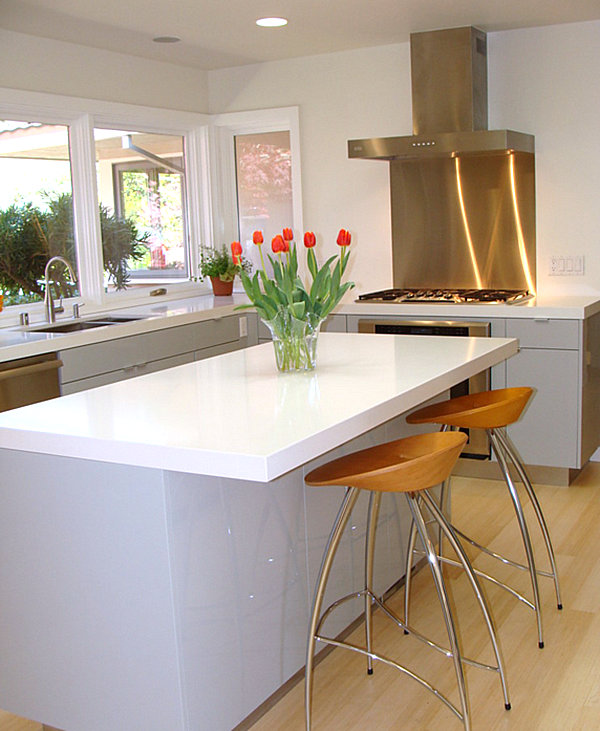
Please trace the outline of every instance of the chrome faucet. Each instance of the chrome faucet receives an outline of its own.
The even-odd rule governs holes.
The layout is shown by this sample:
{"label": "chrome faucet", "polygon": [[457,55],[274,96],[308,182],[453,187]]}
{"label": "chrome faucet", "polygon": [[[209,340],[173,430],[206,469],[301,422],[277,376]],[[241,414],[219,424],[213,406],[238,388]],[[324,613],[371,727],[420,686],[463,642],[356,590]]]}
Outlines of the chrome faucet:
{"label": "chrome faucet", "polygon": [[45,289],[44,296],[44,302],[46,321],[49,323],[54,323],[56,319],[56,314],[57,308],[55,308],[53,297],[50,290],[49,270],[54,263],[61,262],[68,271],[73,283],[77,283],[77,278],[71,265],[66,259],[60,256],[52,256],[45,265],[44,278]]}

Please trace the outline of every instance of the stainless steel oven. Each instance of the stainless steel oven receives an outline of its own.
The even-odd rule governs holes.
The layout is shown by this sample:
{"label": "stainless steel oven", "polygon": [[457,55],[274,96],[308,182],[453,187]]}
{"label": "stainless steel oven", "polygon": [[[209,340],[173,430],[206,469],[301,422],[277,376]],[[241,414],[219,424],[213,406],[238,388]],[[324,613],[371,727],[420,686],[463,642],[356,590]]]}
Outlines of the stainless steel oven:
{"label": "stainless steel oven", "polygon": [[[444,321],[432,320],[361,319],[358,324],[358,331],[362,333],[375,333],[450,336],[491,337],[491,326],[489,322]],[[465,430],[468,435],[469,439],[461,456],[473,459],[490,459],[490,447],[488,438],[484,430],[477,429]],[[487,390],[491,387],[490,369],[488,369],[454,386],[450,391],[450,396],[455,397]]]}

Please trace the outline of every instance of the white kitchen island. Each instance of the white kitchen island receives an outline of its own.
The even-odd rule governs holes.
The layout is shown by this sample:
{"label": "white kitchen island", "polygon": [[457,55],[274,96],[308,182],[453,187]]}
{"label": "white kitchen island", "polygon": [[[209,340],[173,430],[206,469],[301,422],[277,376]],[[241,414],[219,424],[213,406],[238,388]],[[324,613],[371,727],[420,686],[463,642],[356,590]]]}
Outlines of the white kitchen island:
{"label": "white kitchen island", "polygon": [[[409,433],[401,415],[459,382],[517,353],[516,339],[330,334],[320,336],[315,373],[277,375],[270,343],[0,414],[0,707],[67,731],[188,731],[232,729],[302,666],[312,586],[326,538],[339,504],[341,489],[304,489],[303,473],[327,458]],[[401,577],[406,518],[403,504],[392,496],[382,508],[376,553],[376,591],[384,591]],[[361,583],[363,523],[356,519],[344,539],[330,591],[345,593]],[[352,605],[337,618],[339,630],[362,611]]]}

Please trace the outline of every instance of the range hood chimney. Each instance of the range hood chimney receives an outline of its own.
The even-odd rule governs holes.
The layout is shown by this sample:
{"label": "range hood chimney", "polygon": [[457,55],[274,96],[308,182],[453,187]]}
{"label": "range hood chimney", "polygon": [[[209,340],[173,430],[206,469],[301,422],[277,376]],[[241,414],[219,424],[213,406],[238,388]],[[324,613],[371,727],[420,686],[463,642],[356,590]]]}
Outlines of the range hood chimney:
{"label": "range hood chimney", "polygon": [[508,130],[488,130],[487,55],[487,38],[484,32],[473,26],[410,34],[413,135],[407,136],[353,140],[348,141],[348,154],[350,158],[380,159],[385,160],[416,158],[483,152],[502,151],[534,152],[534,136]]}
{"label": "range hood chimney", "polygon": [[412,34],[410,38],[411,62],[413,135],[442,132],[486,130],[488,125],[487,64],[487,43],[485,33],[472,27],[459,28]]}

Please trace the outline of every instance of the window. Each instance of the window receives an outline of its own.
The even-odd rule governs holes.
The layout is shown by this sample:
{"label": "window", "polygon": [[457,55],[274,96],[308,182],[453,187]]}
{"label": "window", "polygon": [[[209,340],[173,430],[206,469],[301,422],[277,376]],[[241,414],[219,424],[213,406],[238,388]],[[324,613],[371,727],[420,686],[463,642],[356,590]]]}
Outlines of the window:
{"label": "window", "polygon": [[189,279],[189,247],[185,203],[185,168],[182,136],[103,129],[94,130],[105,274],[105,288],[109,291],[159,282]]}
{"label": "window", "polygon": [[[0,291],[4,294],[4,305],[33,303],[43,299],[43,278],[46,262],[53,256],[59,255],[67,259],[76,270],[77,264],[73,226],[73,197],[69,145],[69,128],[64,125],[49,124],[39,121],[9,120],[0,120]],[[59,292],[62,296],[72,296],[78,293],[76,286],[72,285],[62,266],[57,266],[51,270]]]}
{"label": "window", "polygon": [[244,243],[247,254],[255,266],[259,266],[260,262],[252,244],[252,233],[258,229],[263,231],[267,242],[284,228],[290,226],[293,220],[292,180],[292,158],[290,144],[290,134],[288,130],[255,134],[235,135],[235,144],[239,240]]}
{"label": "window", "polygon": [[283,227],[292,227],[297,239],[302,231],[299,124],[297,107],[217,115],[213,118],[219,154],[221,205],[224,223],[224,242],[240,239],[244,256],[251,261],[256,269],[260,264],[260,256],[252,241],[252,232],[261,229],[269,252],[271,238],[282,231]]}

